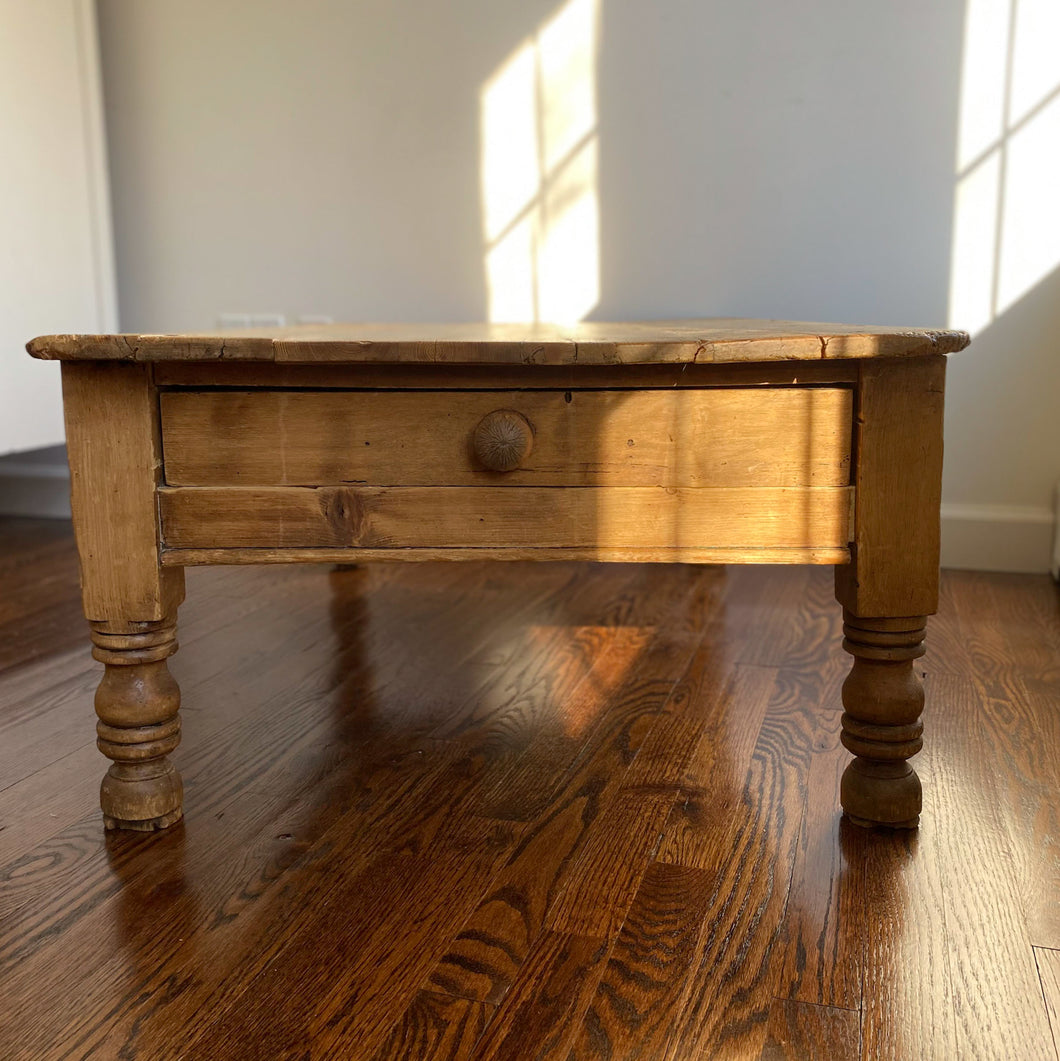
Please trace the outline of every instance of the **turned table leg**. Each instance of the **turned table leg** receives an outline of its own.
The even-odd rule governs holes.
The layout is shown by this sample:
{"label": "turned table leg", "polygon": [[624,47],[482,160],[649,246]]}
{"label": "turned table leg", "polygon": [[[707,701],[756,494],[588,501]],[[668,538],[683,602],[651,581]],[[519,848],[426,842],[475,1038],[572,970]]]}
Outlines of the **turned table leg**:
{"label": "turned table leg", "polygon": [[845,616],[843,648],[854,657],[852,669],[843,686],[842,744],[856,756],[846,767],[841,784],[841,804],[852,822],[865,826],[877,824],[895,828],[917,827],[921,808],[921,784],[908,760],[922,748],[922,725],[920,718],[924,703],[923,687],[913,668],[913,661],[924,654],[925,617],[888,619],[859,617],[846,612]]}
{"label": "turned table leg", "polygon": [[116,624],[129,628],[129,632],[113,632],[114,624],[92,622],[93,656],[106,667],[95,697],[98,748],[113,761],[100,787],[105,827],[148,831],[165,828],[182,817],[182,780],[168,757],[180,741],[180,689],[168,670],[166,659],[177,650],[175,623],[169,621]]}
{"label": "turned table leg", "polygon": [[66,362],[63,366],[63,389],[71,479],[71,499],[79,556],[84,610],[91,627],[93,654],[106,667],[95,697],[99,749],[113,761],[102,783],[101,798],[105,827],[146,831],[168,827],[182,817],[182,779],[168,758],[180,741],[180,692],[165,662],[177,649],[175,617],[184,593],[183,569],[162,567],[156,492],[162,473],[158,396],[149,366],[133,363]]}
{"label": "turned table leg", "polygon": [[900,828],[916,828],[921,810],[921,783],[908,761],[921,749],[924,692],[913,662],[924,654],[925,618],[936,610],[938,597],[939,529],[942,459],[942,425],[945,358],[875,359],[860,366],[855,395],[854,448],[855,517],[850,563],[836,567],[836,595],[844,610],[844,649],[853,656],[853,667],[843,686],[842,742],[855,756],[842,777],[840,799],[847,816],[856,824]]}

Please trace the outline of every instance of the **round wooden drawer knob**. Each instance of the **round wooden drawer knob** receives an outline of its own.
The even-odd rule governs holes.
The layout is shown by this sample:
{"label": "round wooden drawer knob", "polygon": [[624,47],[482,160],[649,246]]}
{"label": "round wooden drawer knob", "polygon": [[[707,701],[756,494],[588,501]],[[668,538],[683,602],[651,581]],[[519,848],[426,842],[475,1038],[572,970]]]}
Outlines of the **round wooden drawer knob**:
{"label": "round wooden drawer knob", "polygon": [[473,451],[477,459],[486,469],[501,472],[517,469],[530,454],[533,446],[533,430],[528,420],[521,414],[513,410],[501,409],[487,414],[475,428],[472,438]]}

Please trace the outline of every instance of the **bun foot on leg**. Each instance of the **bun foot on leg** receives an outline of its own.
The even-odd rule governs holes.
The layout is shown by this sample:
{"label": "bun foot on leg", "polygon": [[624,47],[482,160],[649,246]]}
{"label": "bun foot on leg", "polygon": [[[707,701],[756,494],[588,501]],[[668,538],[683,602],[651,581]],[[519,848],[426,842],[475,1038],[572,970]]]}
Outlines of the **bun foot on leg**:
{"label": "bun foot on leg", "polygon": [[922,800],[920,780],[907,760],[922,749],[923,686],[913,669],[913,661],[924,653],[925,617],[865,618],[845,613],[843,648],[854,657],[853,667],[843,686],[842,744],[856,756],[843,773],[841,785],[841,804],[849,820],[863,827],[914,828],[918,826]]}
{"label": "bun foot on leg", "polygon": [[101,804],[106,828],[148,831],[164,829],[182,818],[183,789],[180,776],[168,757],[180,742],[180,690],[165,661],[177,648],[175,624],[171,621],[122,624],[129,632],[112,632],[115,624],[92,623],[93,656],[105,664],[105,672],[96,694],[97,746],[113,761],[101,785]]}

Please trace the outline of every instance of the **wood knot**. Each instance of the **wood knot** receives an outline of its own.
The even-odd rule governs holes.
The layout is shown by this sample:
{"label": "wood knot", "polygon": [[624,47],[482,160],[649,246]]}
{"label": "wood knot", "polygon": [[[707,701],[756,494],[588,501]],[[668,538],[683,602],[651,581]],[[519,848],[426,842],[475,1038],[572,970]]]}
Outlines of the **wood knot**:
{"label": "wood knot", "polygon": [[518,412],[507,408],[488,413],[475,428],[472,438],[472,446],[476,458],[482,466],[491,471],[505,472],[519,468],[529,455],[533,447],[533,430],[528,420]]}

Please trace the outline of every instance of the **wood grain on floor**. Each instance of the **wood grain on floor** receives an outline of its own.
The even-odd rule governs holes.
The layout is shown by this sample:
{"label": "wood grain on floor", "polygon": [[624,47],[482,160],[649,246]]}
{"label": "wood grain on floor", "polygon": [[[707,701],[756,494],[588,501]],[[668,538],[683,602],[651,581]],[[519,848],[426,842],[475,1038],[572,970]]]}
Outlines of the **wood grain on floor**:
{"label": "wood grain on floor", "polygon": [[829,569],[493,563],[191,569],[173,671],[184,691],[184,742],[174,757],[186,780],[186,821],[161,835],[104,834],[96,801],[105,762],[95,749],[91,699],[98,676],[78,610],[74,545],[65,523],[0,519],[0,1057],[7,1059],[350,1058],[360,1061],[816,1059],[1059,1059],[1060,976],[1060,597],[1046,577],[947,572],[920,669],[926,677],[925,814],[919,833],[871,834],[838,819],[840,686],[847,669]]}

